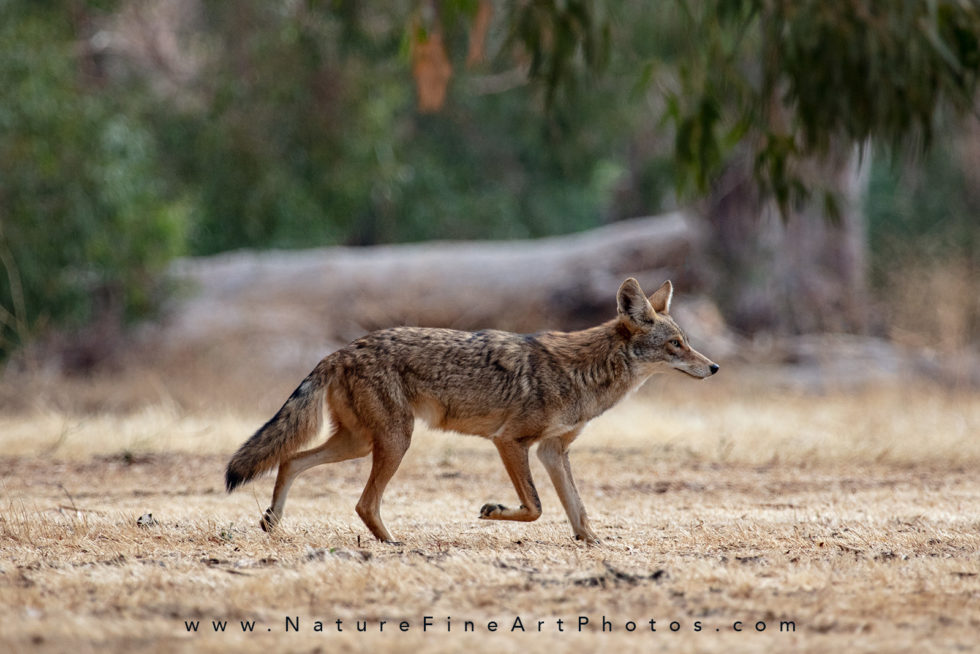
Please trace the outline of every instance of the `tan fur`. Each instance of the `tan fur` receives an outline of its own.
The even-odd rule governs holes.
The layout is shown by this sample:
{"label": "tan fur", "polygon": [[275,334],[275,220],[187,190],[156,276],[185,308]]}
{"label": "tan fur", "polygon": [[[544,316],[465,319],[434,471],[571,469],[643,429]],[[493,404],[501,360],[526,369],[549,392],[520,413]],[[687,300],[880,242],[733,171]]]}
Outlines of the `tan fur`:
{"label": "tan fur", "polygon": [[[323,359],[272,419],[239,448],[229,463],[225,479],[229,491],[278,464],[279,468],[270,506],[260,524],[268,531],[281,519],[288,489],[298,474],[313,466],[372,454],[371,474],[355,509],[378,540],[393,541],[380,516],[381,496],[409,446],[416,415],[434,427],[487,437],[495,444],[522,504],[516,510],[494,503],[481,507],[481,519],[532,521],[541,515],[541,505],[529,471],[528,448],[538,443],[538,455],[553,483],[577,538],[590,543],[598,543],[576,489],[568,460],[567,449],[588,421],[606,411],[655,372],[673,368],[700,379],[715,373],[719,367],[691,347],[669,313],[673,285],[667,281],[648,299],[632,277],[623,283],[617,295],[618,317],[596,327],[576,332],[546,332],[529,336],[491,330],[472,333],[446,329],[400,327],[372,332]],[[293,455],[297,448],[320,433],[324,403],[334,430],[322,446]]]}

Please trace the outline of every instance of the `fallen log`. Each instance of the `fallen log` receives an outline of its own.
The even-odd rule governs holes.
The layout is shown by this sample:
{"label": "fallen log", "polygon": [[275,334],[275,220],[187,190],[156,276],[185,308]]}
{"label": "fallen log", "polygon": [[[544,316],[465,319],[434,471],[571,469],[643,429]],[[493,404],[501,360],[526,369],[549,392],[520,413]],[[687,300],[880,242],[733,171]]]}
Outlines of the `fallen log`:
{"label": "fallen log", "polygon": [[696,260],[701,234],[692,221],[679,212],[665,216],[628,220],[578,234],[524,241],[444,242],[354,248],[339,247],[294,251],[237,252],[178,261],[173,268],[173,277],[192,290],[171,308],[169,328],[180,342],[219,333],[280,332],[348,340],[368,330],[399,324],[447,326],[463,329],[491,327],[523,332],[546,328],[576,329],[610,316],[615,290],[625,277],[634,276],[652,290],[669,276],[682,292],[697,287],[701,276]]}
{"label": "fallen log", "polygon": [[255,377],[299,379],[320,357],[368,331],[394,325],[439,326],[473,330],[491,327],[526,333],[547,329],[578,329],[614,316],[616,290],[624,278],[634,275],[650,293],[669,277],[684,297],[701,286],[700,242],[704,239],[694,220],[680,212],[669,215],[625,221],[577,234],[533,240],[498,242],[441,242],[356,248],[334,247],[295,251],[246,251],[179,260],[171,273],[183,290],[165,311],[165,319],[141,329],[137,350],[144,363],[187,377],[193,369],[205,368],[208,377],[242,375],[254,385]]}

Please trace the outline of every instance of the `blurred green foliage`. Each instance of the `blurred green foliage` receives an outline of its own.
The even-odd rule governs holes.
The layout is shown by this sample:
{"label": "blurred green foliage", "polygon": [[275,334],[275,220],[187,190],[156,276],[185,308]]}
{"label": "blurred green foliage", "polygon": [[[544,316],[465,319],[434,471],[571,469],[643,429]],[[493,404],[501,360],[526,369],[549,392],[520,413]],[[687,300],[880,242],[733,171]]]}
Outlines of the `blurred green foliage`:
{"label": "blurred green foliage", "polygon": [[[197,188],[197,203],[188,249],[199,254],[244,247],[298,247],[315,243],[364,244],[446,238],[514,238],[581,229],[598,224],[609,181],[602,174],[627,136],[621,126],[609,121],[616,113],[601,96],[583,93],[565,103],[560,113],[547,117],[534,99],[535,89],[521,82],[506,93],[481,92],[478,78],[457,73],[445,111],[435,116],[415,112],[415,90],[403,41],[411,6],[402,3],[366,10],[357,3],[339,3],[337,11],[285,11],[276,3],[245,1],[232,4],[209,3],[204,19],[212,56],[202,77],[205,107],[176,112],[162,104],[151,122],[175,157],[172,170],[181,184]],[[460,19],[456,38],[465,38],[467,25]]]}
{"label": "blurred green foliage", "polygon": [[[80,324],[101,311],[131,317],[152,308],[160,290],[158,273],[173,256],[236,249],[414,241],[439,238],[517,238],[584,229],[618,217],[657,212],[672,206],[678,189],[689,197],[706,193],[739,149],[750,154],[759,183],[783,205],[800,201],[821,184],[800,174],[799,162],[838,143],[881,141],[898,149],[931,136],[936,107],[948,104],[961,111],[971,108],[980,64],[980,11],[974,3],[945,0],[876,3],[871,0],[676,0],[670,3],[518,0],[498,4],[487,37],[487,61],[468,68],[463,61],[478,0],[398,0],[382,3],[330,0],[174,2],[183,19],[167,23],[166,2],[39,0],[0,0],[0,326],[0,356],[47,325]],[[454,70],[445,107],[436,116],[418,113],[412,72],[412,40],[440,28]]]}
{"label": "blurred green foliage", "polygon": [[[496,78],[487,64],[468,79],[459,61],[446,111],[436,116],[418,114],[404,36],[416,3],[396,2],[366,9],[360,2],[203,2],[193,17],[192,79],[162,92],[153,85],[172,76],[168,62],[147,62],[130,52],[97,43],[115,30],[135,28],[112,20],[128,3],[23,2],[0,0],[0,80],[6,93],[0,111],[0,359],[22,340],[48,326],[81,325],[101,311],[132,318],[155,306],[162,267],[175,255],[212,253],[232,249],[412,241],[437,238],[517,238],[583,229],[598,224],[619,170],[616,160],[628,132],[605,94],[615,92],[612,80],[576,97],[548,115],[541,107],[539,87],[527,84],[524,73]],[[456,60],[465,47],[468,21],[476,2],[444,2],[447,36]],[[504,78],[506,89],[481,88],[481,74],[491,83]],[[504,25],[491,35],[497,47],[509,38]]]}
{"label": "blurred green foliage", "polygon": [[186,204],[169,200],[157,174],[159,157],[153,133],[127,113],[124,99],[90,90],[79,78],[73,28],[65,2],[4,3],[0,29],[0,86],[4,91],[0,107],[0,356],[44,324],[82,324],[100,310],[132,315],[147,311],[154,303],[159,271],[175,254],[182,253],[188,213]]}
{"label": "blurred green foliage", "polygon": [[747,146],[755,162],[755,177],[764,192],[774,197],[783,211],[807,201],[816,190],[833,215],[837,210],[832,191],[800,171],[807,158],[828,153],[832,148],[874,141],[900,152],[929,143],[933,134],[938,107],[948,105],[961,113],[973,110],[980,75],[980,3],[955,0],[910,0],[899,2],[877,2],[869,0],[678,0],[685,41],[679,45],[678,83],[668,91],[668,118],[676,128],[675,156],[686,181],[705,192],[734,149]]}
{"label": "blurred green foliage", "polygon": [[[871,256],[872,283],[882,285],[891,271],[900,266],[913,267],[940,261],[961,262],[980,272],[980,189],[976,187],[977,171],[964,170],[962,156],[953,157],[958,145],[955,132],[938,135],[936,147],[914,161],[892,162],[882,159],[873,163],[865,207]],[[975,290],[980,295],[980,277]]]}

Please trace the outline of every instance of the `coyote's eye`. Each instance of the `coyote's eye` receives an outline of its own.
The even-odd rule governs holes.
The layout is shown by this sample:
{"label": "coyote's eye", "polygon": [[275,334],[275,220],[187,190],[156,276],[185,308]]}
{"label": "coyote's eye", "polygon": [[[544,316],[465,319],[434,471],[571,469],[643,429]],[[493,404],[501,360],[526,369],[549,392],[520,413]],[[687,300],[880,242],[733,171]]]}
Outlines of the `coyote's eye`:
{"label": "coyote's eye", "polygon": [[673,346],[674,347],[679,348],[681,347],[681,343],[679,339],[672,339],[669,344]]}

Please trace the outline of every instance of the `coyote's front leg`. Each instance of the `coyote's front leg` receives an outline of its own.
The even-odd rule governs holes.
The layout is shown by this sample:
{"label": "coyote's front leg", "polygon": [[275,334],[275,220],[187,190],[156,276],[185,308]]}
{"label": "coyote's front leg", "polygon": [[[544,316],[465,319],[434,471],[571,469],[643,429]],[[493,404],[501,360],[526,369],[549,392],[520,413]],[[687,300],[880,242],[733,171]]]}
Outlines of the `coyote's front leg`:
{"label": "coyote's front leg", "polygon": [[531,476],[528,455],[528,446],[511,440],[494,440],[495,444],[522,504],[518,509],[511,509],[499,504],[487,503],[480,509],[480,518],[494,520],[535,521],[541,514],[541,504]]}
{"label": "coyote's front leg", "polygon": [[562,436],[545,440],[538,445],[537,456],[547,470],[570,522],[576,539],[581,540],[590,545],[598,545],[602,543],[592,530],[583,504],[577,491],[572,475],[567,452],[568,446],[578,434],[578,430]]}

